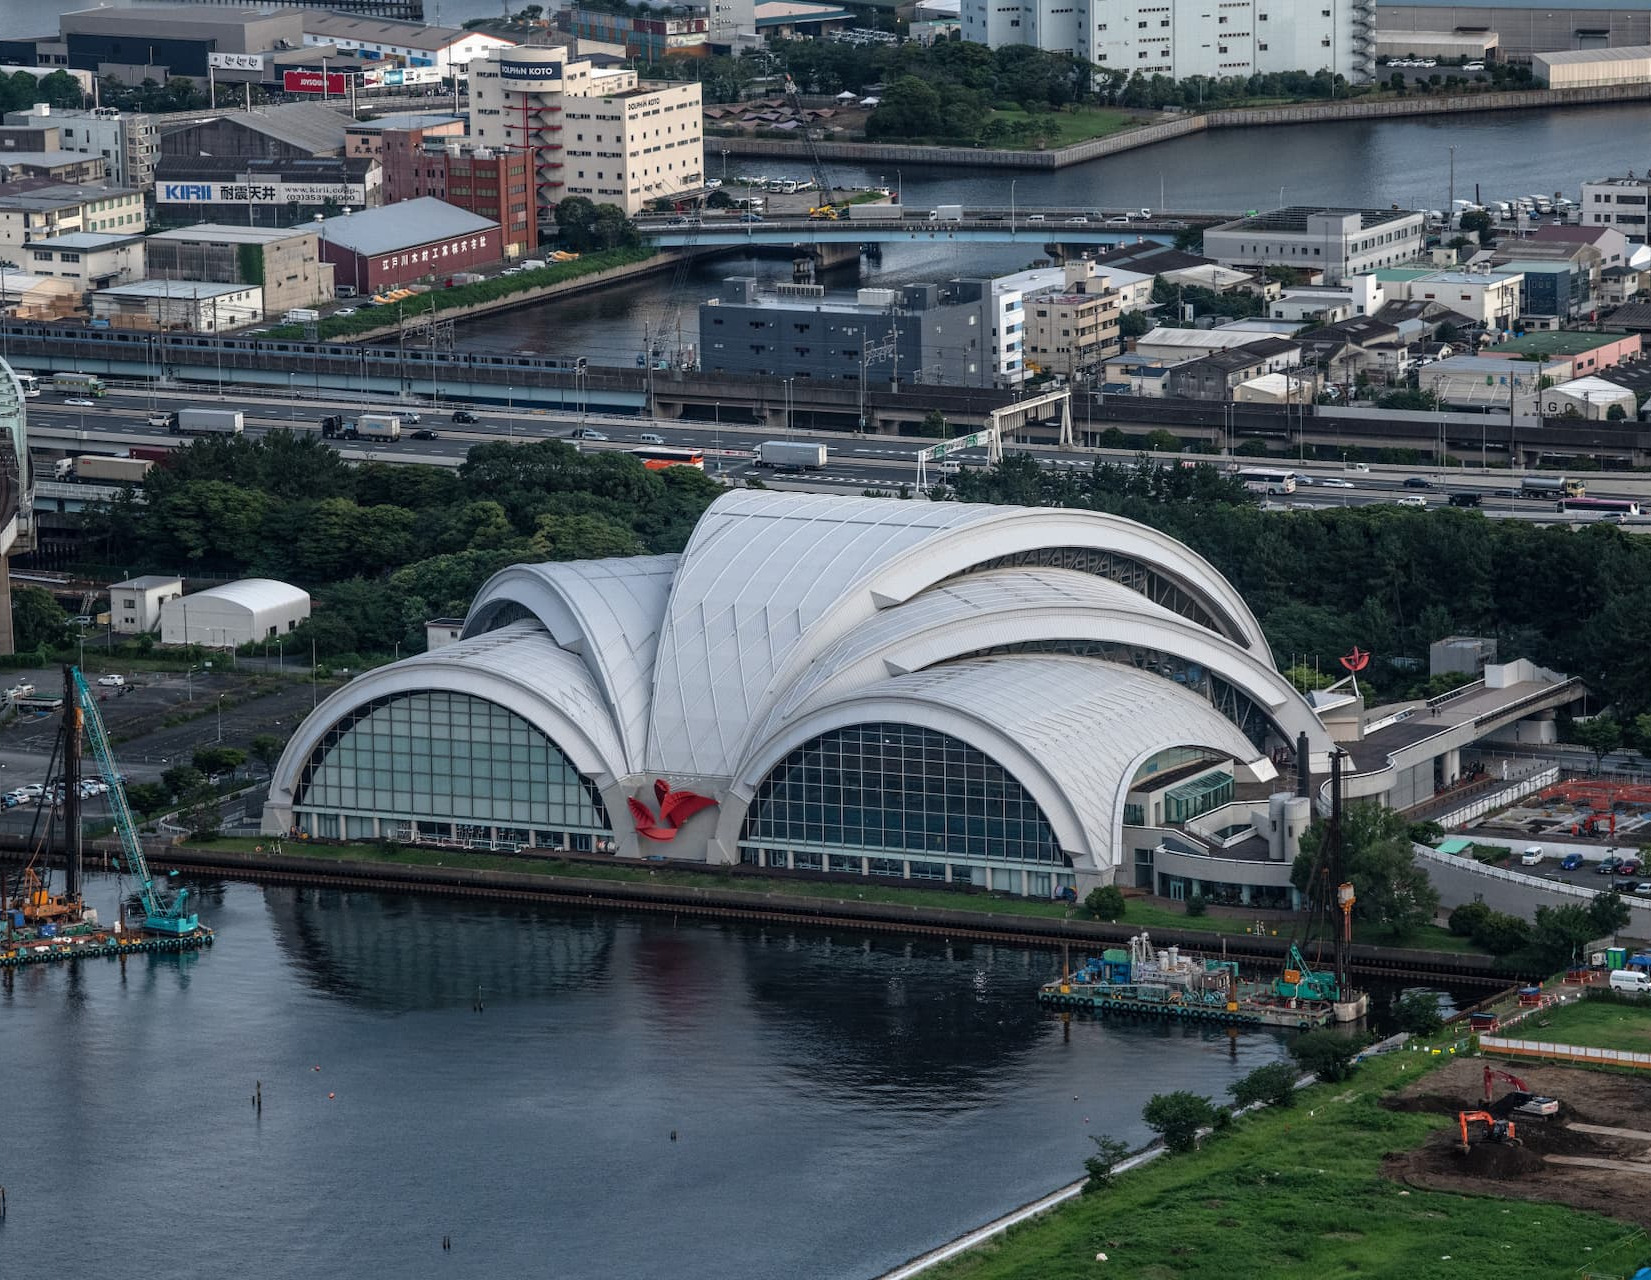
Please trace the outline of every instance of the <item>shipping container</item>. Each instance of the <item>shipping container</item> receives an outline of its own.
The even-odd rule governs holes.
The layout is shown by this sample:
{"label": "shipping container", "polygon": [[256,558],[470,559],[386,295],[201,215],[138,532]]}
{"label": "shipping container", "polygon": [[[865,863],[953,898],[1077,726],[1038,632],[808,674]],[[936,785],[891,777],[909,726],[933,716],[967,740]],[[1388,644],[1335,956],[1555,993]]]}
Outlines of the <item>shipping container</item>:
{"label": "shipping container", "polygon": [[179,434],[226,435],[238,435],[244,432],[244,419],[241,411],[229,410],[186,408],[179,413],[176,429]]}
{"label": "shipping container", "polygon": [[780,441],[764,441],[757,446],[757,467],[781,470],[816,470],[826,465],[828,452],[826,445],[806,442]]}

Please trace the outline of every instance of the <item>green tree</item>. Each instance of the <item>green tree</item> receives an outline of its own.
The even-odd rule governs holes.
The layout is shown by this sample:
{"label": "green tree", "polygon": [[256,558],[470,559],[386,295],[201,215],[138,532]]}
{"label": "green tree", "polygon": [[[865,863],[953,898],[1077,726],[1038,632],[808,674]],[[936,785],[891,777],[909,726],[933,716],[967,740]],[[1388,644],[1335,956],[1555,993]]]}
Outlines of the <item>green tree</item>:
{"label": "green tree", "polygon": [[1326,1083],[1335,1083],[1347,1079],[1354,1071],[1354,1058],[1363,1046],[1363,1041],[1334,1030],[1320,1029],[1301,1033],[1291,1044],[1289,1050],[1291,1057],[1303,1071],[1312,1073]]}
{"label": "green tree", "polygon": [[1215,1109],[1209,1098],[1185,1090],[1154,1095],[1142,1111],[1144,1123],[1161,1136],[1167,1149],[1174,1154],[1195,1150],[1199,1129],[1214,1125]]}
{"label": "green tree", "polygon": [[1091,915],[1098,919],[1115,921],[1122,918],[1126,911],[1126,900],[1120,888],[1115,885],[1104,885],[1091,890],[1085,899],[1085,907]]}
{"label": "green tree", "polygon": [[1490,214],[1482,210],[1467,210],[1461,216],[1459,222],[1460,230],[1465,233],[1477,234],[1482,244],[1491,243],[1494,224]]}
{"label": "green tree", "polygon": [[171,794],[163,783],[132,783],[125,786],[126,799],[130,808],[136,813],[145,817],[151,816],[167,808],[171,799]]}
{"label": "green tree", "polygon": [[1626,929],[1631,920],[1632,913],[1620,894],[1614,891],[1605,891],[1596,895],[1589,905],[1588,910],[1595,938],[1610,937]]}
{"label": "green tree", "polygon": [[1432,992],[1413,992],[1405,995],[1394,1006],[1394,1019],[1400,1029],[1417,1036],[1426,1037],[1436,1034],[1443,1026],[1444,1020],[1439,1008],[1439,996]]}
{"label": "green tree", "polygon": [[1195,918],[1204,916],[1207,912],[1208,902],[1202,894],[1196,892],[1186,899],[1185,912],[1187,916]]}
{"label": "green tree", "polygon": [[1243,1107],[1258,1103],[1287,1107],[1294,1104],[1297,1072],[1288,1062],[1274,1062],[1256,1068],[1238,1081],[1227,1087],[1237,1106]]}
{"label": "green tree", "polygon": [[1450,933],[1455,936],[1472,938],[1492,914],[1491,908],[1482,901],[1475,900],[1458,906],[1452,910],[1448,918],[1447,926]]}
{"label": "green tree", "polygon": [[256,735],[250,742],[250,756],[259,763],[268,774],[273,775],[274,768],[284,748],[285,742],[281,737],[268,733]]}
{"label": "green tree", "polygon": [[1084,1159],[1084,1167],[1087,1175],[1082,1194],[1092,1194],[1110,1186],[1114,1178],[1113,1168],[1130,1154],[1127,1144],[1108,1135],[1089,1135],[1096,1148],[1096,1153]]}
{"label": "green tree", "polygon": [[201,782],[182,798],[182,807],[179,813],[179,821],[193,839],[215,839],[222,828],[222,814],[218,792],[202,778]]}
{"label": "green tree", "polygon": [[70,636],[67,613],[45,589],[32,586],[14,586],[12,597],[13,621],[16,649],[21,652],[63,647],[70,643]]}
{"label": "green tree", "polygon": [[[1395,938],[1404,938],[1432,919],[1439,909],[1439,898],[1424,870],[1415,861],[1406,820],[1397,812],[1370,802],[1358,802],[1345,807],[1342,824],[1342,869],[1344,878],[1355,886],[1354,918],[1383,927]],[[1319,852],[1329,828],[1323,820],[1314,822],[1301,839],[1301,850],[1292,869],[1292,882],[1303,894],[1310,891]]]}
{"label": "green tree", "polygon": [[1173,433],[1163,429],[1155,429],[1147,434],[1144,441],[1147,448],[1153,452],[1180,452],[1182,443],[1180,438]]}
{"label": "green tree", "polygon": [[597,515],[547,515],[539,516],[532,543],[534,550],[545,558],[553,560],[581,560],[617,556],[632,556],[642,553],[642,545],[633,532],[616,521]]}
{"label": "green tree", "polygon": [[926,437],[945,438],[949,432],[945,415],[939,410],[930,410],[924,416],[921,427],[921,434]]}
{"label": "green tree", "polygon": [[1576,743],[1593,753],[1596,759],[1596,771],[1602,768],[1604,757],[1621,748],[1624,738],[1622,725],[1613,714],[1605,713],[1583,721],[1574,722],[1570,736]]}
{"label": "green tree", "polygon": [[234,773],[244,765],[247,755],[245,751],[237,748],[218,745],[197,747],[193,754],[192,762],[195,769],[205,775]]}
{"label": "green tree", "polygon": [[202,787],[206,785],[205,775],[191,765],[177,765],[164,770],[161,775],[161,783],[174,799],[182,800]]}

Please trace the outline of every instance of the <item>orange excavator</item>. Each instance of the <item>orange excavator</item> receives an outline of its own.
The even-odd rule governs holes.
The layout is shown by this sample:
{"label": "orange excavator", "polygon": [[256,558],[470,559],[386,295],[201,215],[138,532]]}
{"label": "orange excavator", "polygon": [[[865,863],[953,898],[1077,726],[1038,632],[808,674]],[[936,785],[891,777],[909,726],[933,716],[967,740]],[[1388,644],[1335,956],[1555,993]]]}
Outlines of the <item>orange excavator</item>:
{"label": "orange excavator", "polygon": [[1505,1082],[1515,1091],[1528,1095],[1532,1092],[1528,1085],[1520,1078],[1508,1072],[1485,1065],[1483,1073],[1483,1102],[1488,1105],[1493,1099],[1493,1085],[1495,1080],[1499,1079]]}
{"label": "orange excavator", "polygon": [[1470,1124],[1477,1121],[1486,1124],[1485,1140],[1495,1143],[1505,1143],[1513,1145],[1522,1145],[1516,1134],[1516,1127],[1512,1121],[1499,1119],[1484,1111],[1465,1111],[1458,1114],[1461,1134],[1460,1148],[1463,1154],[1467,1154],[1470,1148]]}

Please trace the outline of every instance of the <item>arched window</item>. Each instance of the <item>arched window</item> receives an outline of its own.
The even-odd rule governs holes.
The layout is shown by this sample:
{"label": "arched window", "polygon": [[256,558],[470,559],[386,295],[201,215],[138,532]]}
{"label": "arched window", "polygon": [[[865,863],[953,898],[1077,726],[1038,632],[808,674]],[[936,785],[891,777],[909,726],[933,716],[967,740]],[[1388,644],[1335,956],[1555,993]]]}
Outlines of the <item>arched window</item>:
{"label": "arched window", "polygon": [[966,742],[927,728],[895,723],[867,723],[827,732],[789,753],[763,780],[749,808],[741,841],[769,848],[915,853],[1063,865],[1068,864],[1041,809],[1016,779],[1000,765]]}
{"label": "arched window", "polygon": [[430,691],[387,695],[362,705],[328,730],[311,753],[295,788],[294,811],[587,833],[607,833],[611,826],[599,792],[556,744],[514,712],[486,700],[461,693]]}

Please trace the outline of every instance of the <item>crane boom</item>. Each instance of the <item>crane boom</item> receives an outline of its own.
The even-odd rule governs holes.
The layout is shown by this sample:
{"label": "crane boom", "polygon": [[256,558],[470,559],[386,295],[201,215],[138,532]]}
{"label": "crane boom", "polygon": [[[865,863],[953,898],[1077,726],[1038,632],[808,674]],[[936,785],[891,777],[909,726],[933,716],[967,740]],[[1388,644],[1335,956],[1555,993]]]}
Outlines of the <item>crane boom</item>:
{"label": "crane boom", "polygon": [[73,666],[72,673],[76,699],[82,712],[85,730],[98,769],[107,787],[128,869],[138,880],[140,897],[145,913],[145,926],[153,931],[177,935],[192,933],[198,926],[198,917],[187,909],[190,891],[181,888],[174,896],[155,884],[145,858],[136,825],[126,799],[124,787],[95,698],[81,670]]}
{"label": "crane boom", "polygon": [[809,153],[812,176],[819,191],[819,203],[821,208],[835,208],[832,204],[833,185],[824,163],[800,99],[800,92],[788,72],[785,79],[785,94],[797,117]]}

